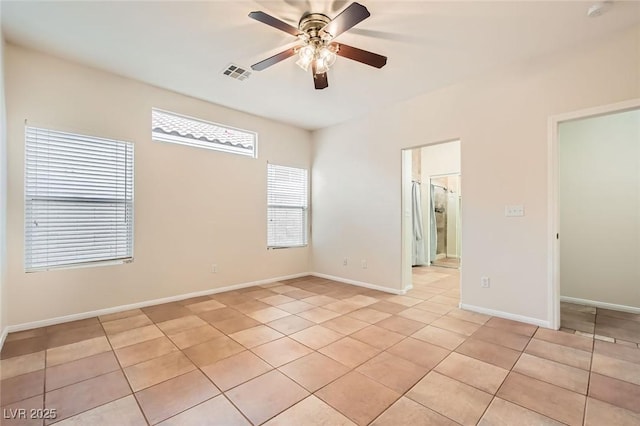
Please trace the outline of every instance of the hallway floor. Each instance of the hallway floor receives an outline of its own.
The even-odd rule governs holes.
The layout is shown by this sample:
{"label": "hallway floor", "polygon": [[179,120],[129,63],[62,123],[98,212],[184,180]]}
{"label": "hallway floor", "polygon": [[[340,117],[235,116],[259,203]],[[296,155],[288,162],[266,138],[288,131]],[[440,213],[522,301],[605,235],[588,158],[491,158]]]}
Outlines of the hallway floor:
{"label": "hallway floor", "polygon": [[635,314],[581,305],[571,303],[561,302],[561,330],[567,332],[594,338],[596,339],[624,345],[632,347],[636,347],[640,346],[640,314]]}
{"label": "hallway floor", "polygon": [[26,408],[26,416],[53,413],[28,409],[55,409],[56,418],[43,423],[63,425],[247,425],[251,424],[288,425],[392,425],[543,425],[640,425],[640,349],[634,347],[459,310],[459,271],[445,268],[414,268],[414,288],[405,296],[397,296],[314,277],[307,277],[11,334],[0,353],[2,425],[43,425],[42,419],[13,420],[8,418]]}

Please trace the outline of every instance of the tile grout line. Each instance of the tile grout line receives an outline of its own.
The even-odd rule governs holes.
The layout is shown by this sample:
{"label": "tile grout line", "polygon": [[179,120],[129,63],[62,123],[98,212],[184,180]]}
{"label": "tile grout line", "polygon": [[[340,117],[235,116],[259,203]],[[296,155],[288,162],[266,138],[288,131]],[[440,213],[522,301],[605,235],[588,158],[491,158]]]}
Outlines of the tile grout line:
{"label": "tile grout line", "polygon": [[[387,407],[377,416],[368,423],[369,424],[373,423],[377,419],[385,413],[388,408],[389,408],[402,398],[406,397],[411,400],[432,411],[437,413],[442,416],[455,422],[454,420],[441,413],[426,406],[421,403],[410,398],[406,396],[408,392],[412,389],[422,380],[430,373],[434,371],[440,363],[447,359],[449,355],[455,351],[459,345],[455,348],[451,350],[434,344],[434,346],[450,351],[446,356],[430,369],[426,372],[406,391],[400,394],[399,398],[395,400]],[[424,342],[420,339],[413,338],[411,333],[411,335],[404,335],[403,339],[402,339],[390,346],[385,349],[382,349],[380,353],[385,352],[390,348],[397,345],[411,337],[412,339]],[[429,323],[426,323],[425,326],[420,329],[421,330],[426,327],[432,324],[432,322],[436,321],[441,318],[447,315],[450,311],[444,314],[439,314],[440,316]],[[399,393],[392,389],[387,387],[385,384],[381,383],[375,379],[371,378],[368,376],[363,374],[364,376],[389,389],[397,393]],[[315,391],[317,392],[323,388],[338,380],[340,378],[345,376],[343,375]],[[367,360],[352,369],[351,371],[355,371],[360,366],[369,361]],[[414,364],[413,362],[402,357],[398,356],[398,358],[411,363]],[[370,324],[370,326],[378,323],[379,322],[384,321],[384,319],[381,320],[376,322],[377,323]],[[394,332],[393,330],[389,330],[383,327],[379,327],[389,331]],[[392,316],[398,314],[391,314]],[[436,301],[431,303],[437,303]],[[406,307],[408,309],[412,307]],[[424,343],[430,343],[429,341]],[[450,331],[443,329],[441,330]],[[442,306],[447,306],[446,304]],[[401,334],[400,332],[396,334]],[[359,341],[356,337],[355,339]],[[453,380],[457,380],[452,378],[451,378]],[[346,416],[343,412],[342,414]],[[392,354],[390,355],[397,356]],[[338,410],[335,407],[333,408]],[[379,354],[375,355],[378,356]],[[394,302],[389,302],[392,303]],[[436,327],[438,326],[433,326]],[[367,342],[362,342],[365,343]]]}
{"label": "tile grout line", "polygon": [[[504,385],[504,383],[512,372],[515,367],[522,356],[525,352],[526,349],[533,338],[539,327],[537,327],[535,332],[530,336],[526,344],[520,352],[520,353],[510,369],[509,369],[507,374],[496,391],[493,395],[489,403],[478,420],[477,425],[486,413],[491,405],[498,396],[497,396],[500,391]],[[505,400],[513,404],[517,405],[521,407],[536,412],[528,408],[522,406],[511,401]],[[537,413],[542,415],[542,413]]]}
{"label": "tile grout line", "polygon": [[[143,312],[142,314],[146,316],[150,319],[152,323],[171,343],[177,350],[177,352],[180,352],[194,365],[195,369],[185,373],[166,379],[142,389],[139,392],[161,384],[190,373],[192,371],[200,371],[209,382],[212,383],[215,388],[220,392],[219,394],[200,402],[197,404],[186,408],[176,413],[165,419],[161,420],[162,423],[167,420],[177,416],[189,410],[215,398],[222,395],[228,400],[228,399],[222,390],[219,389],[215,384],[189,356],[180,348],[175,344],[171,338],[162,328],[158,327],[158,323],[157,323],[150,318]],[[116,355],[116,359],[117,359],[129,386],[131,388],[133,396],[137,403],[143,415],[147,421],[150,426],[151,422],[148,420],[144,411],[140,405],[138,400],[136,396],[136,392],[134,392],[125,373],[124,374],[124,369],[121,365],[119,360]],[[211,324],[205,321],[208,325],[212,327],[216,330],[220,332],[224,335],[228,337],[226,334],[216,328]],[[202,342],[196,344],[196,345],[209,342],[217,338],[213,338]],[[131,365],[131,366],[140,364],[151,360],[147,360]],[[139,343],[143,343],[148,341],[146,341],[135,343],[131,345],[125,346],[124,347],[132,346]],[[196,312],[192,312],[193,315],[201,319]],[[191,327],[181,331],[180,332],[187,330],[193,329],[198,327]],[[242,416],[246,418],[242,412],[238,410]],[[160,322],[164,322],[173,320],[174,319],[162,321]],[[176,319],[185,318],[183,317],[177,317]],[[236,407],[230,400],[229,402]],[[186,307],[188,305],[181,305]],[[212,297],[211,300],[215,300]],[[225,307],[229,307],[226,304]],[[217,309],[223,309],[221,307]],[[140,326],[135,328],[141,328]],[[226,357],[222,359],[229,358]],[[204,311],[207,312],[209,311]],[[127,331],[129,330],[124,330]],[[106,330],[105,333],[106,335]],[[108,341],[108,336],[107,339]],[[115,349],[114,352],[115,354]],[[163,356],[165,355],[160,355]]]}
{"label": "tile grout line", "polygon": [[[534,408],[526,407],[516,402],[506,400],[506,401],[523,408],[534,412],[545,417],[557,422],[563,423],[563,422],[533,409]],[[578,392],[573,391],[537,378],[532,377],[520,372],[514,372],[516,373],[544,383],[564,389],[577,394],[582,395]],[[533,338],[534,338],[535,334],[530,339],[527,345],[523,350],[520,355],[518,361],[523,353],[524,354],[526,349]],[[549,360],[545,358],[541,358],[549,361],[556,362],[563,365],[569,365],[558,361]],[[583,407],[583,420],[585,415],[585,410]],[[566,346],[558,343],[550,342],[562,346]],[[573,367],[585,371],[587,371],[578,367]],[[591,368],[587,372],[591,375]],[[586,402],[587,394],[585,394],[585,406]],[[517,363],[517,360],[514,364],[514,368]],[[593,343],[595,340],[591,338]],[[532,356],[537,356],[535,355],[528,354]],[[510,371],[513,371],[513,367]],[[577,349],[576,347],[572,349]],[[573,348],[568,346],[566,347]],[[588,391],[588,384],[587,389],[588,393]],[[593,356],[593,350],[592,353]]]}
{"label": "tile grout line", "polygon": [[117,361],[120,368],[121,373],[125,379],[129,388],[138,408],[143,416],[143,417],[149,426],[151,423],[147,417],[134,392],[132,386],[116,353],[112,345],[102,321],[100,321],[99,317],[96,317],[102,328],[104,332],[105,337],[113,354]]}
{"label": "tile grout line", "polygon": [[[338,380],[351,372],[357,372],[356,370],[358,367],[369,361],[370,360],[366,360],[356,366],[352,368],[348,366],[344,366],[351,369],[344,374],[327,383],[313,392],[310,392],[301,384],[295,381],[296,380],[283,373],[279,368],[286,365],[287,365],[296,361],[303,357],[301,357],[284,364],[279,367],[274,367],[273,369],[268,372],[263,373],[242,383],[237,385],[232,388],[228,389],[227,391],[232,389],[243,384],[262,376],[274,370],[276,370],[280,373],[286,375],[284,376],[296,383],[309,393],[309,395],[302,400],[308,398],[308,396],[313,396],[319,399],[329,406],[330,407],[343,415],[348,418],[349,418],[346,414],[341,412],[336,408],[332,406],[325,401],[321,398],[319,398],[316,394],[317,392],[335,382]],[[318,354],[324,356],[328,356],[323,354],[322,354],[319,350],[332,344],[336,342],[332,342],[317,349],[309,348],[310,349],[314,352]],[[400,397],[392,402],[389,406],[384,409],[380,414],[381,415],[392,405],[396,402],[406,394],[406,392],[400,394]],[[377,383],[386,388],[396,393],[399,393],[394,390],[389,388],[385,385],[381,383],[374,379],[367,377],[369,376],[363,375],[366,377],[373,380]],[[296,402],[296,403],[282,411],[274,415],[274,416],[269,419],[265,420],[265,422],[275,417],[300,402],[300,401]],[[407,339],[411,335],[405,335],[404,338],[394,344],[393,346]],[[330,321],[332,319],[317,323],[314,322],[314,326],[319,326],[323,323],[326,322]],[[351,334],[342,335],[342,337],[336,341],[344,339],[346,337],[350,337]],[[255,354],[251,348],[247,348],[249,351],[257,356],[262,359],[259,355]],[[419,381],[431,371],[432,370],[428,370],[418,381]],[[386,351],[387,347],[386,349],[381,349],[379,353],[375,355],[377,356],[381,353]],[[340,314],[340,316],[335,318],[337,318],[342,317],[347,315],[351,312],[349,312],[345,314]],[[370,305],[366,305],[361,307],[355,310],[362,309],[369,306]],[[359,342],[366,344],[368,343],[364,342],[363,342],[357,339],[353,338]],[[377,323],[368,323],[368,326],[374,325]],[[308,347],[294,339],[291,339],[301,344],[306,347]],[[340,364],[345,365],[338,361],[334,360]],[[282,337],[289,337],[289,335],[285,335]],[[267,325],[269,327],[267,323],[263,323],[263,325]],[[289,315],[297,316],[298,315],[292,314]],[[441,317],[445,315],[447,314],[442,314]],[[333,360],[333,358],[329,357],[328,358]],[[342,300],[343,299],[338,299],[338,301]],[[311,327],[306,327],[308,328],[313,327],[313,326],[309,326]],[[392,332],[394,332],[391,330],[387,330]],[[264,361],[268,363],[268,361],[264,360]],[[404,360],[405,359],[400,357],[400,358]],[[411,362],[411,361],[406,360],[406,361]],[[315,306],[318,307],[322,307],[320,306]],[[388,329],[382,328],[386,330]],[[378,348],[376,347],[376,349],[380,349]],[[428,325],[427,323],[425,326]],[[407,309],[409,308],[408,306]],[[303,317],[298,317],[301,318]],[[365,328],[367,327],[362,327]],[[341,334],[343,333],[338,333]]]}
{"label": "tile grout line", "polygon": [[[107,372],[72,383],[66,385],[52,390],[50,391],[56,391],[62,389],[81,383],[100,377],[113,373],[118,370]],[[67,419],[87,412],[92,410],[103,406],[120,399],[124,398],[124,397],[103,403],[91,408],[82,411],[74,414],[64,419],[57,419],[53,422],[48,424],[54,424]],[[132,391],[131,395],[135,398],[134,393],[127,379],[122,367],[108,338],[106,332],[104,336],[108,343],[111,348],[111,352],[114,352],[114,357],[118,363],[119,368],[125,378],[127,384]],[[92,356],[101,355],[102,353],[98,354],[92,355],[52,366],[55,367],[69,363],[92,357]],[[47,349],[45,349],[45,382],[44,386],[46,391],[46,368],[48,368],[46,365]],[[100,324],[102,329],[104,330],[104,328],[98,318],[99,317],[91,317],[96,319]],[[44,392],[45,403],[44,406],[46,407],[46,392]],[[91,339],[87,339],[74,343],[77,343]],[[142,413],[144,417],[144,413],[141,408]],[[102,352],[107,354],[108,352]]]}
{"label": "tile grout line", "polygon": [[[43,373],[44,377],[43,384],[43,395],[42,406],[43,410],[47,409],[47,394],[46,390],[47,372],[47,358],[48,348],[44,348],[44,366]],[[45,421],[46,420],[42,419],[41,425],[45,425]],[[56,412],[57,414],[57,409]]]}
{"label": "tile grout line", "polygon": [[[589,367],[589,378],[587,384],[587,388],[585,392],[585,400],[583,412],[582,423],[586,425],[587,408],[592,377],[593,371],[593,359],[595,351],[595,325],[594,327],[594,338],[592,341],[592,346],[590,362]],[[597,308],[596,310],[596,316],[597,314]]]}
{"label": "tile grout line", "polygon": [[[200,372],[220,393],[197,404],[193,406],[188,407],[181,411],[171,416],[166,419],[162,420],[163,422],[167,420],[175,417],[183,413],[207,402],[219,396],[221,396],[227,400],[238,412],[242,416],[251,424],[253,424],[247,417],[228,397],[225,392],[216,385],[213,381],[202,369],[202,368],[191,359],[188,354],[184,353],[183,349],[179,348],[173,341],[169,335],[163,330],[159,327],[158,327],[161,331],[183,355],[189,359],[193,364],[196,368],[196,370]],[[216,328],[214,325],[203,319],[195,312],[193,314],[204,321],[210,326],[221,333],[226,337],[231,338],[227,334]],[[212,338],[214,339],[207,340],[203,342],[198,343],[189,347],[195,346],[201,344],[209,342],[217,338]],[[229,358],[235,354],[226,357],[221,359],[216,362]],[[165,381],[158,383],[159,384],[174,379],[172,378]],[[224,303],[224,307],[228,307],[234,309],[229,306]],[[188,309],[188,305],[184,306]],[[212,301],[216,299],[211,298]],[[224,309],[221,307],[217,309]],[[209,312],[208,310],[203,312]],[[222,302],[217,301],[221,304]],[[216,308],[212,310],[217,310]],[[155,322],[153,323],[157,326]],[[196,328],[195,326],[191,328]],[[175,377],[180,377],[179,375]],[[156,386],[156,384],[152,386]]]}

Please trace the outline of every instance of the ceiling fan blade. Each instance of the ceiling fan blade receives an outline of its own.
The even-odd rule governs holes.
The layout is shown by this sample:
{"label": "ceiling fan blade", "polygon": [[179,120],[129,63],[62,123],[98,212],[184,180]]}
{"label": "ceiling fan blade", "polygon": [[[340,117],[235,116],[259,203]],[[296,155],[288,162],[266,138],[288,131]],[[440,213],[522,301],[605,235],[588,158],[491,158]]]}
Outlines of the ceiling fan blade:
{"label": "ceiling fan blade", "polygon": [[327,74],[326,72],[319,74],[321,73],[316,73],[316,67],[315,63],[316,62],[312,63],[312,73],[314,81],[314,85],[316,90],[320,90],[324,89],[328,87],[328,83]]}
{"label": "ceiling fan blade", "polygon": [[288,33],[294,36],[298,36],[301,32],[297,28],[276,18],[261,11],[252,11],[248,16],[253,19]]}
{"label": "ceiling fan blade", "polygon": [[356,2],[354,2],[345,9],[322,29],[325,32],[330,34],[334,38],[353,27],[370,16],[370,14],[366,7]]}
{"label": "ceiling fan blade", "polygon": [[257,63],[252,65],[251,68],[255,71],[261,71],[271,66],[292,56],[296,54],[296,47],[293,47],[268,58]]}
{"label": "ceiling fan blade", "polygon": [[343,44],[336,43],[338,46],[337,55],[372,66],[378,68],[382,68],[387,62],[387,57],[371,52],[350,46]]}

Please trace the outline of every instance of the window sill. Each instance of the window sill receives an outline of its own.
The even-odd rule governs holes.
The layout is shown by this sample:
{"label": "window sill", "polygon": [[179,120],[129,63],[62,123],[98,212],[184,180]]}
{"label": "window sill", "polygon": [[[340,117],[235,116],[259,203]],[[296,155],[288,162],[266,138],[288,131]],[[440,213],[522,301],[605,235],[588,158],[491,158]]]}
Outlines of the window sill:
{"label": "window sill", "polygon": [[25,269],[25,273],[30,273],[48,271],[58,270],[77,269],[94,267],[118,265],[132,263],[134,259],[132,258],[126,258],[124,259],[119,259],[100,261],[83,263],[79,264],[63,265],[47,267],[33,268]]}
{"label": "window sill", "polygon": [[267,250],[276,250],[285,249],[300,248],[304,248],[308,247],[308,243],[304,245],[286,246],[269,246],[268,245]]}

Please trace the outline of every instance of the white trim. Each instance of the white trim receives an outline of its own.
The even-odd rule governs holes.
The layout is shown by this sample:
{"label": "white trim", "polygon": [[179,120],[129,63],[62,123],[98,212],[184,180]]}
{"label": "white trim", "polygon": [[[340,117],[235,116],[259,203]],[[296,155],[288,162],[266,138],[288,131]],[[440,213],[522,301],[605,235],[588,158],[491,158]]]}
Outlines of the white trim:
{"label": "white trim", "polygon": [[558,153],[557,146],[558,124],[558,118],[550,117],[548,123],[548,204],[548,240],[547,245],[548,255],[547,268],[548,278],[547,290],[548,294],[547,303],[547,317],[551,327],[556,330],[560,328],[559,278],[559,242],[555,235],[559,232],[558,185]]}
{"label": "white trim", "polygon": [[565,296],[561,296],[560,299],[561,302],[565,302],[588,306],[619,311],[631,313],[636,314],[640,314],[640,307],[636,307],[616,304],[605,302],[595,301],[584,299],[569,297]]}
{"label": "white trim", "polygon": [[0,351],[2,350],[4,343],[8,334],[8,327],[5,327],[0,334]]}
{"label": "white trim", "polygon": [[195,297],[209,295],[253,286],[257,286],[300,277],[308,276],[313,274],[305,272],[291,275],[272,278],[250,282],[243,283],[195,292],[156,299],[108,308],[63,316],[14,325],[7,326],[3,332],[3,336],[11,332],[16,332],[78,320],[84,319],[140,308],[187,299]]}
{"label": "white trim", "polygon": [[516,321],[530,324],[546,328],[550,328],[550,322],[545,320],[525,316],[491,309],[461,303],[459,308],[466,310],[492,316]]}
{"label": "white trim", "polygon": [[412,288],[412,285],[405,289],[394,289],[364,282],[349,279],[331,275],[314,272],[310,274],[310,275],[331,280],[362,287],[384,292],[399,295],[403,295]]}
{"label": "white trim", "polygon": [[598,116],[640,108],[640,98],[635,98],[626,101],[550,116],[548,122],[548,242],[547,246],[548,252],[548,283],[547,287],[548,291],[547,316],[551,328],[558,329],[560,325],[560,276],[559,272],[560,266],[559,241],[556,236],[559,231],[558,180],[558,126],[562,122],[585,118]]}

